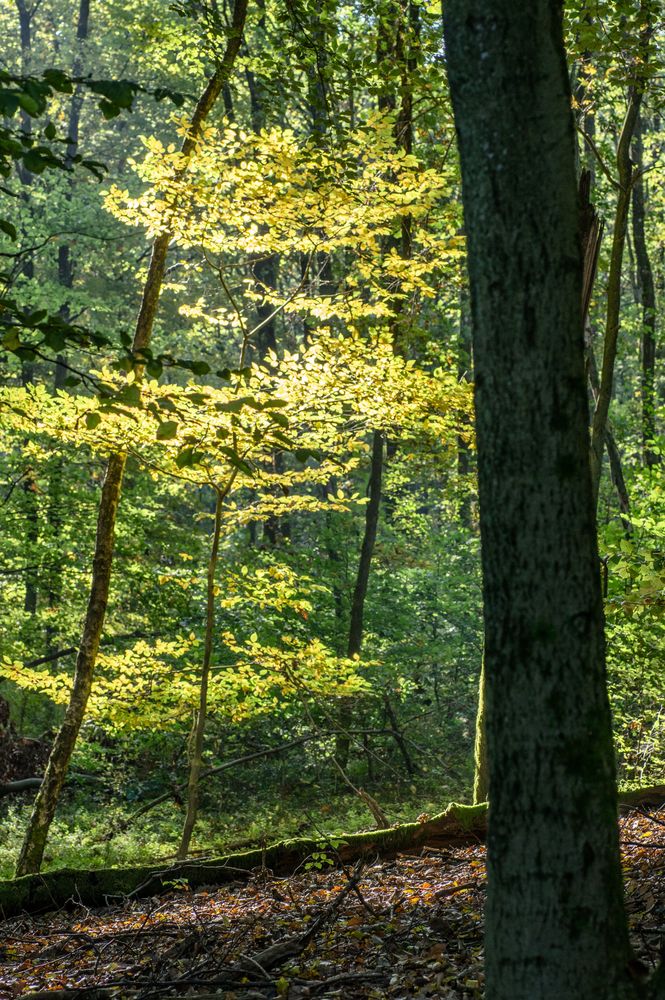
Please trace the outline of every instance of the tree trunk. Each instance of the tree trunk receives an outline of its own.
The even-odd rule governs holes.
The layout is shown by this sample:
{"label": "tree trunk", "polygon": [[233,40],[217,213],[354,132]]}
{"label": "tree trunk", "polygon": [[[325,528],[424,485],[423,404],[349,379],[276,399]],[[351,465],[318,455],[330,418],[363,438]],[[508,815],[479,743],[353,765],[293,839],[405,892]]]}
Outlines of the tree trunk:
{"label": "tree trunk", "polygon": [[489,790],[488,785],[488,768],[485,703],[486,691],[486,677],[484,655],[483,658],[479,686],[478,706],[476,716],[476,723],[474,749],[474,772],[473,805],[488,801]]}
{"label": "tree trunk", "polygon": [[100,501],[91,589],[82,639],[78,654],[70,700],[50,754],[43,780],[36,798],[32,813],[16,866],[16,875],[39,871],[49,830],[66,776],[68,766],[84,716],[92,684],[93,669],[97,654],[108,600],[114,537],[114,527],[124,468],[124,456],[112,455],[108,464]]}
{"label": "tree trunk", "polygon": [[643,94],[643,85],[636,80],[629,88],[627,108],[618,143],[616,158],[618,186],[608,280],[606,294],[606,317],[599,389],[591,424],[591,446],[590,453],[594,499],[597,504],[602,468],[602,462],[610,404],[613,392],[614,370],[617,352],[620,321],[622,268],[632,187],[634,179],[630,148],[640,111]]}
{"label": "tree trunk", "polygon": [[444,20],[449,79],[460,147],[472,301],[485,629],[487,744],[489,767],[488,896],[486,916],[486,995],[489,1000],[606,1000],[635,995],[626,970],[630,954],[622,894],[614,755],[605,674],[602,601],[590,469],[581,302],[582,282],[573,122],[559,2],[540,0],[521,7],[508,0],[447,0]]}
{"label": "tree trunk", "polygon": [[[413,113],[412,86],[416,65],[414,54],[417,48],[413,44],[407,52],[404,44],[405,22],[405,11],[395,4],[388,4],[378,17],[376,51],[376,60],[379,77],[395,62],[399,65],[401,73],[401,98],[394,130],[395,144],[409,154],[413,151]],[[366,509],[365,529],[361,550],[351,608],[348,649],[348,656],[355,656],[361,653],[364,617],[364,607],[377,532],[384,464],[384,450],[383,435],[375,430],[372,445],[372,460],[369,485],[369,502]],[[394,247],[401,256],[409,258],[411,251],[411,219],[407,216],[401,220],[400,237],[387,236],[386,248]],[[393,83],[388,72],[387,83],[379,90],[377,104],[381,112],[394,112],[398,107]],[[400,324],[401,301],[395,304],[395,315],[390,323],[395,352],[404,352]],[[348,762],[350,741],[343,733],[336,739],[335,760],[343,770]],[[408,26],[415,37],[419,29],[419,11],[409,1],[407,15],[409,22]],[[345,699],[340,716],[340,728],[344,730],[350,727],[352,719],[351,702]]]}
{"label": "tree trunk", "polygon": [[[623,523],[627,533],[632,530],[630,519],[630,499],[623,471],[621,458],[612,427],[608,420],[605,432],[605,446],[607,450],[610,472],[610,476],[616,492]],[[594,403],[597,401],[600,387],[600,383],[590,330],[590,326],[587,320],[587,327],[585,331],[585,352],[588,381]]]}
{"label": "tree trunk", "polygon": [[[47,518],[49,529],[49,545],[52,552],[58,551],[61,541],[62,519],[64,456],[60,453],[55,456],[49,476]],[[58,246],[58,282],[63,292],[63,299],[59,312],[65,323],[70,321],[71,313],[66,294],[74,286],[74,266],[71,246],[65,242]],[[66,165],[71,168],[79,146],[80,121],[84,91],[82,85],[76,85],[71,98],[67,131],[68,141],[65,157]],[[56,568],[49,572],[47,580],[48,606],[53,614],[45,629],[46,650],[52,652],[57,642],[55,613],[61,602],[63,580],[62,573]],[[90,0],[80,0],[76,36],[76,47],[70,75],[77,78],[83,74],[83,47],[88,38],[90,14]],[[62,390],[66,378],[65,355],[58,355],[54,373],[54,391]],[[65,194],[65,203],[68,208],[71,204],[73,183],[71,179]]]}
{"label": "tree trunk", "polygon": [[655,402],[656,334],[656,296],[653,272],[645,235],[645,198],[644,181],[641,173],[644,165],[642,136],[643,128],[642,118],[638,118],[634,135],[633,152],[636,174],[632,190],[632,229],[637,267],[636,271],[639,302],[642,308],[642,329],[640,350],[641,358],[641,396],[643,459],[645,465],[650,466],[657,464],[660,458],[653,450],[653,442],[656,435]]}
{"label": "tree trunk", "polygon": [[176,879],[183,879],[191,889],[206,885],[225,884],[257,869],[267,869],[277,874],[290,874],[301,869],[312,855],[326,853],[331,865],[338,863],[347,865],[360,858],[373,859],[379,856],[394,856],[400,851],[420,851],[426,845],[439,847],[476,844],[483,838],[486,824],[485,808],[451,803],[444,812],[426,821],[399,825],[386,829],[334,837],[330,843],[325,834],[315,839],[291,840],[229,856],[202,861],[190,860],[155,866],[148,865],[119,868],[84,870],[63,869],[13,880],[0,881],[0,911],[5,919],[22,913],[57,909],[74,901],[91,906],[108,906],[109,902],[157,895],[170,889]]}
{"label": "tree trunk", "polygon": [[[472,452],[465,434],[459,434],[458,442],[457,470],[461,481],[462,497],[459,509],[459,518],[464,528],[471,531],[472,525],[472,507],[471,494],[469,486],[470,473],[472,468]],[[462,292],[460,296],[460,316],[458,340],[458,376],[460,380],[472,381],[472,367],[471,320],[467,292]]]}
{"label": "tree trunk", "polygon": [[[72,690],[64,721],[55,740],[42,785],[36,798],[17,864],[16,875],[39,871],[46,840],[86,708],[103,627],[110,582],[116,517],[126,456],[120,452],[109,458],[99,509],[91,589],[76,666]],[[248,0],[236,0],[232,24],[223,58],[198,102],[187,135],[182,143],[181,152],[185,160],[182,171],[187,171],[187,160],[193,151],[200,130],[230,74],[240,45]],[[164,233],[157,237],[154,243],[133,342],[137,378],[141,376],[144,353],[149,346],[163,280],[170,233]]]}
{"label": "tree trunk", "polygon": [[219,553],[224,495],[222,492],[217,492],[213,536],[207,574],[206,609],[206,624],[203,661],[201,671],[198,708],[195,712],[189,745],[189,777],[187,791],[187,805],[186,816],[177,857],[181,860],[187,857],[192,835],[197,818],[199,801],[199,781],[203,765],[203,745],[207,714],[207,699],[213,647],[215,623],[215,579]]}
{"label": "tree trunk", "polygon": [[[377,534],[381,496],[383,468],[384,439],[381,431],[375,431],[372,440],[371,468],[368,489],[369,500],[365,509],[365,526],[354,589],[351,604],[347,656],[352,657],[359,656],[362,648],[365,603],[374,548]],[[350,739],[345,731],[350,728],[352,713],[352,701],[345,697],[340,712],[340,726],[342,733],[336,738],[335,759],[343,771],[347,767],[350,745]]]}

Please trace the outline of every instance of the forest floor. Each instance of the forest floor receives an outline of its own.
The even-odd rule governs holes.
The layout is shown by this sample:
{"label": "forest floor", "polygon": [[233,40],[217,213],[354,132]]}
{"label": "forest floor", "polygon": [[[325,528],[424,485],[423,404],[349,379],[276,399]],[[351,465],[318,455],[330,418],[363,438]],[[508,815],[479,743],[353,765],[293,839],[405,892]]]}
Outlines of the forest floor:
{"label": "forest floor", "polygon": [[[103,997],[158,998],[213,995],[232,1000],[331,998],[445,998],[467,1000],[483,996],[482,932],[485,891],[484,846],[440,850],[425,849],[417,856],[404,855],[345,870],[330,867],[319,857],[286,879],[258,869],[248,878],[218,889],[193,892],[180,885],[167,895],[104,909],[75,908],[43,916],[17,918],[1,925],[0,997],[8,999],[44,990],[52,1000],[99,1000]],[[665,922],[665,811],[648,815],[634,813],[621,820],[626,894],[638,975],[657,961]]]}

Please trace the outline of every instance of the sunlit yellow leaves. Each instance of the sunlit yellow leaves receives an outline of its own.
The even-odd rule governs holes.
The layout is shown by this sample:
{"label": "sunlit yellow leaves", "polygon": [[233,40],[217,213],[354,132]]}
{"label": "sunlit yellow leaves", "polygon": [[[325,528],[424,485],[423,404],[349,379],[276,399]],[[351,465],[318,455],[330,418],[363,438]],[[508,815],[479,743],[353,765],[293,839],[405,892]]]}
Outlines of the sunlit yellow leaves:
{"label": "sunlit yellow leaves", "polygon": [[[281,259],[310,260],[305,274],[290,291],[278,293],[273,289],[246,287],[247,297],[258,296],[287,311],[305,313],[325,323],[336,317],[347,322],[392,316],[400,297],[433,297],[444,273],[449,280],[458,280],[461,249],[459,203],[448,196],[455,179],[449,166],[434,170],[395,145],[392,118],[377,115],[342,139],[326,144],[301,139],[288,129],[274,128],[254,135],[230,123],[220,132],[207,129],[183,175],[179,155],[154,138],[145,139],[147,156],[136,168],[147,187],[143,194],[133,199],[127,191],[112,187],[107,196],[107,209],[127,223],[145,225],[150,235],[168,230],[181,247],[199,247],[216,256],[223,270],[225,261],[279,253]],[[323,296],[316,293],[318,254],[345,254],[345,277],[342,284]],[[409,219],[409,262],[401,261],[387,237],[400,238],[401,226]]]}

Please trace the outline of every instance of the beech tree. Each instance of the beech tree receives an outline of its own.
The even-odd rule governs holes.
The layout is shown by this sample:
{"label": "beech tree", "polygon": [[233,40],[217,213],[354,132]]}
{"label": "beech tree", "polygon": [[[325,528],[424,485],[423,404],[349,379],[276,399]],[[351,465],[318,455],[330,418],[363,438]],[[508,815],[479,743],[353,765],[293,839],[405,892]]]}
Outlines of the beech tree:
{"label": "beech tree", "polygon": [[[48,834],[88,702],[107,606],[113,558],[115,525],[127,455],[119,451],[110,455],[108,462],[98,509],[97,532],[89,600],[83,627],[70,699],[51,751],[43,780],[37,795],[16,868],[16,875],[39,871]],[[239,0],[235,7],[225,53],[198,102],[181,147],[182,169],[186,168],[198,135],[230,74],[240,45],[247,7],[245,0]],[[140,380],[144,362],[148,355],[153,327],[166,267],[166,261],[171,234],[165,231],[155,239],[132,343],[132,351],[136,361],[136,377]]]}
{"label": "beech tree", "polygon": [[486,921],[486,979],[488,1000],[573,1000],[665,995],[662,969],[648,986],[639,985],[631,971],[626,915],[623,909],[614,758],[606,683],[602,601],[589,454],[581,300],[582,281],[573,119],[562,32],[562,5],[554,0],[537,0],[524,8],[506,0],[448,0],[444,12],[448,73],[460,149],[472,303],[484,606],[487,733],[489,773],[488,895]]}

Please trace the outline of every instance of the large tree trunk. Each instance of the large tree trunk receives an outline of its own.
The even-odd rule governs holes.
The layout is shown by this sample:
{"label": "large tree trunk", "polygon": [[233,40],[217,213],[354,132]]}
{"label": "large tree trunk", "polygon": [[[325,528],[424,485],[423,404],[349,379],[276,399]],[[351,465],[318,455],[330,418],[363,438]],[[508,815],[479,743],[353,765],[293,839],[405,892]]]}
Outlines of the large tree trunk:
{"label": "large tree trunk", "polygon": [[486,918],[486,976],[488,1000],[602,1000],[633,995],[627,972],[629,945],[623,904],[616,811],[617,799],[610,715],[605,676],[603,618],[588,441],[588,422],[581,309],[582,282],[573,124],[562,34],[561,5],[554,0],[536,0],[526,7],[509,0],[448,0],[444,16],[449,78],[460,146],[473,313],[480,512],[484,590],[487,736],[489,767],[488,898]]}
{"label": "large tree trunk", "polygon": [[88,905],[105,906],[112,900],[152,896],[168,890],[176,879],[185,879],[192,890],[203,885],[225,884],[260,868],[283,874],[300,871],[311,856],[326,853],[331,863],[349,864],[360,858],[372,859],[378,856],[394,856],[401,851],[421,851],[424,845],[441,846],[477,844],[485,834],[485,806],[476,807],[451,803],[444,812],[426,821],[404,824],[386,829],[332,838],[332,842],[323,834],[315,839],[291,840],[229,856],[203,861],[190,860],[155,866],[149,865],[122,868],[83,870],[62,869],[15,880],[0,881],[0,913],[5,918],[27,911],[52,910],[76,901]]}
{"label": "large tree trunk", "polygon": [[[39,871],[48,834],[85,712],[91,688],[97,653],[103,628],[110,583],[116,517],[126,459],[125,454],[112,454],[109,460],[100,503],[91,588],[76,665],[72,690],[64,721],[55,740],[41,787],[36,798],[17,863],[16,874],[21,875]],[[224,56],[198,102],[188,132],[181,147],[184,163],[181,169],[184,173],[201,129],[232,69],[240,44],[245,20],[247,0],[236,0],[233,19]],[[150,343],[164,274],[170,234],[164,233],[157,237],[154,243],[133,341],[137,378],[142,374],[141,360]]]}

